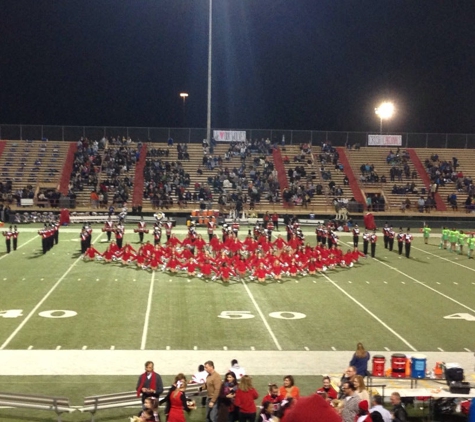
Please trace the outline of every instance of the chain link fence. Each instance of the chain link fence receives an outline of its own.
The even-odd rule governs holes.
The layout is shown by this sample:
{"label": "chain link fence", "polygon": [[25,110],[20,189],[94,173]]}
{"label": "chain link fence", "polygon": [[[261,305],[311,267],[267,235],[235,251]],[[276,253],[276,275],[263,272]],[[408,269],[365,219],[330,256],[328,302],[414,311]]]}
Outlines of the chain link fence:
{"label": "chain link fence", "polygon": [[[206,138],[206,128],[163,128],[141,127],[123,127],[63,126],[36,125],[0,125],[0,139],[7,140],[36,140],[47,139],[57,141],[76,141],[83,136],[93,140],[99,140],[103,137],[131,137],[133,141],[164,142],[171,138],[176,142],[183,143],[197,143]],[[310,143],[317,146],[324,141],[330,141],[335,146],[341,146],[358,144],[362,146],[367,145],[368,135],[374,133],[364,132],[313,131],[293,130],[258,129],[245,129],[248,139],[269,139],[273,142],[281,143],[284,139],[286,144],[293,144]],[[402,135],[403,148],[470,148],[475,146],[475,134],[461,134],[413,133],[391,133],[391,135]]]}

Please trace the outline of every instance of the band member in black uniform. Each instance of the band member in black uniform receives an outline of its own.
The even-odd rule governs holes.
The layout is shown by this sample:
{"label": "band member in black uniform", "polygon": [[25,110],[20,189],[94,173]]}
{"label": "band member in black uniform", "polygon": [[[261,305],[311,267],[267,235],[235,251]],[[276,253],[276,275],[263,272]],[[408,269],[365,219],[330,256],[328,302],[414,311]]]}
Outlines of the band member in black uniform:
{"label": "band member in black uniform", "polygon": [[410,232],[410,228],[408,228],[406,233],[405,236],[405,254],[406,258],[410,258],[410,254],[412,239],[413,241],[413,236]]}
{"label": "band member in black uniform", "polygon": [[356,224],[353,229],[352,231],[353,233],[353,245],[356,250],[358,248],[359,238],[360,231],[358,225]]}
{"label": "band member in black uniform", "polygon": [[373,257],[374,259],[375,255],[376,246],[377,238],[376,232],[375,230],[371,236],[370,235],[371,251],[371,257]]}
{"label": "band member in black uniform", "polygon": [[48,235],[47,224],[45,223],[43,228],[38,231],[38,233],[41,237],[42,241],[42,251],[45,255],[48,249],[48,241],[47,237]]}
{"label": "band member in black uniform", "polygon": [[19,233],[16,225],[15,224],[13,231],[13,250],[15,251],[17,250],[18,240]]}
{"label": "band member in black uniform", "polygon": [[59,229],[60,225],[58,221],[56,221],[52,223],[54,231],[54,244],[58,244],[59,240]]}
{"label": "band member in black uniform", "polygon": [[110,242],[111,240],[111,235],[114,230],[114,226],[111,217],[109,216],[107,221],[106,221],[103,229],[101,230],[104,232],[106,232],[107,236],[107,242]]}
{"label": "band member in black uniform", "polygon": [[398,251],[399,255],[402,255],[403,247],[405,240],[405,235],[403,232],[403,230],[401,226],[398,234],[397,235],[398,247]]}
{"label": "band member in black uniform", "polygon": [[364,232],[362,237],[363,239],[363,253],[366,255],[368,255],[368,249],[370,236],[366,229],[365,228],[365,232]]}
{"label": "band member in black uniform", "polygon": [[12,227],[11,225],[8,230],[2,232],[3,236],[5,236],[6,246],[6,250],[7,254],[10,253],[11,249],[11,240],[13,236]]}
{"label": "band member in black uniform", "polygon": [[123,225],[119,223],[116,227],[115,230],[116,243],[120,250],[122,248],[123,242],[124,231],[124,227]]}
{"label": "band member in black uniform", "polygon": [[143,217],[141,217],[141,219],[138,223],[138,228],[135,230],[133,230],[139,234],[139,242],[142,243],[143,243],[144,233],[148,233],[148,231],[146,228],[146,224],[144,220],[143,222]]}
{"label": "band member in black uniform", "polygon": [[396,234],[392,226],[390,226],[389,231],[389,244],[388,242],[389,251],[392,251],[393,249],[394,243],[394,239]]}
{"label": "band member in black uniform", "polygon": [[384,245],[385,249],[388,249],[389,241],[389,228],[388,223],[385,223],[385,224],[382,230],[383,232],[383,237]]}
{"label": "band member in black uniform", "polygon": [[154,246],[159,245],[161,240],[162,232],[161,224],[158,222],[156,222],[154,226],[153,234],[154,240]]}
{"label": "band member in black uniform", "polygon": [[81,246],[81,253],[83,256],[88,248],[87,245],[87,240],[89,236],[89,235],[85,226],[83,226],[80,236]]}

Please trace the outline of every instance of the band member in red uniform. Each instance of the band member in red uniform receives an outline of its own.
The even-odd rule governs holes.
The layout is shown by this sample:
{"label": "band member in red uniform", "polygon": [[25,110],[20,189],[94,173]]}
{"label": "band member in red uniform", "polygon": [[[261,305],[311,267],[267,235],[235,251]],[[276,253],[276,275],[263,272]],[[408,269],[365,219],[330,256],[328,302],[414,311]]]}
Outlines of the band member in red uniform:
{"label": "band member in red uniform", "polygon": [[267,222],[267,233],[268,241],[271,242],[272,238],[272,233],[274,229],[274,224],[272,220],[269,220],[268,224]]}
{"label": "band member in red uniform", "polygon": [[238,221],[236,220],[234,220],[231,226],[232,232],[237,236],[238,236],[240,225]]}
{"label": "band member in red uniform", "polygon": [[10,228],[2,233],[5,238],[6,244],[6,248],[7,254],[10,253],[11,249],[11,240],[13,236],[12,226],[10,226]]}
{"label": "band member in red uniform", "polygon": [[388,233],[389,237],[388,243],[389,251],[392,251],[393,249],[394,243],[394,239],[396,234],[392,226],[390,226],[389,231]]}
{"label": "band member in red uniform", "polygon": [[403,230],[401,226],[398,234],[397,235],[398,247],[398,251],[399,255],[402,255],[403,247],[403,246],[405,242],[405,235],[403,232]]}
{"label": "band member in red uniform", "polygon": [[107,241],[110,242],[111,240],[111,234],[114,230],[114,226],[110,216],[109,216],[108,220],[105,223],[103,228],[102,229],[103,232],[106,232],[107,236]]}

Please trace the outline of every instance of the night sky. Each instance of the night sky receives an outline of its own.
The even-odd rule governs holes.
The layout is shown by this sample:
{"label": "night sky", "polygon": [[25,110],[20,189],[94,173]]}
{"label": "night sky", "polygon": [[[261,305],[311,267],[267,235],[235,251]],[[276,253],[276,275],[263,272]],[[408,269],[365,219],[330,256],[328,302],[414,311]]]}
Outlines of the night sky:
{"label": "night sky", "polygon": [[[391,131],[475,133],[475,2],[454,0],[352,0],[213,0],[213,128],[259,128],[361,131],[379,131],[379,121],[373,110],[382,100],[393,100],[398,114],[384,126]],[[208,23],[208,0],[114,0],[48,1],[0,0],[0,124],[38,124],[176,127],[206,127]],[[189,93],[184,117],[180,91]]]}

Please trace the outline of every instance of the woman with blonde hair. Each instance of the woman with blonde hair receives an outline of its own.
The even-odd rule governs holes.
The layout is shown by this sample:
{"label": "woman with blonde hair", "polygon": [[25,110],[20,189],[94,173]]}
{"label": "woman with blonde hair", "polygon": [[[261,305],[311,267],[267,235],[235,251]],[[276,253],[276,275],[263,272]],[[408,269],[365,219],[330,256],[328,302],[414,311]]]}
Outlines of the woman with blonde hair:
{"label": "woman with blonde hair", "polygon": [[365,349],[362,343],[358,342],[356,350],[349,364],[351,366],[355,366],[357,375],[367,376],[369,374],[367,369],[370,358],[370,354]]}
{"label": "woman with blonde hair", "polygon": [[238,388],[236,392],[234,401],[234,405],[239,408],[239,422],[254,422],[256,419],[256,406],[254,402],[259,396],[258,392],[254,388],[252,384],[252,380],[250,376],[244,375],[240,380]]}
{"label": "woman with blonde hair", "polygon": [[356,394],[360,397],[361,401],[365,400],[369,403],[371,402],[368,390],[367,390],[364,382],[364,378],[360,375],[356,375],[354,378],[353,382],[356,389]]}
{"label": "woman with blonde hair", "polygon": [[186,388],[187,382],[185,375],[183,373],[179,373],[175,378],[175,382],[171,387],[165,399],[166,404],[165,413],[167,417],[167,422],[185,422],[184,411],[190,412],[189,411],[196,408],[194,401],[188,401],[184,392]]}

